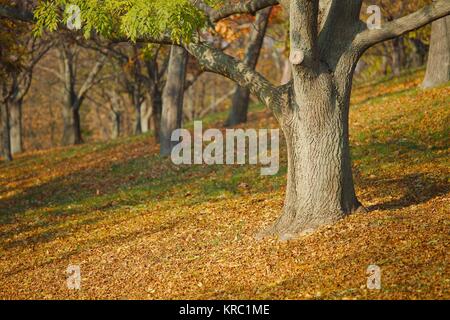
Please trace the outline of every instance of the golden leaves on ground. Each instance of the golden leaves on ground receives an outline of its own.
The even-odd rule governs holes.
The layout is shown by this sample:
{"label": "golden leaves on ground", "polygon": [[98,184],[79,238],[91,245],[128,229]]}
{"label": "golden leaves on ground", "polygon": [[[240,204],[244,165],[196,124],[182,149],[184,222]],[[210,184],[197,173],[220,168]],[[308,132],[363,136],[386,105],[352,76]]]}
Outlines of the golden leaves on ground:
{"label": "golden leaves on ground", "polygon": [[[25,154],[10,164],[0,164],[0,208],[1,212],[0,239],[0,298],[58,298],[241,299],[348,299],[361,298],[380,299],[449,298],[448,248],[450,227],[448,150],[449,87],[423,91],[415,87],[420,81],[420,74],[398,81],[357,88],[353,96],[354,105],[351,112],[351,140],[357,191],[362,201],[371,211],[367,214],[355,214],[333,226],[325,227],[308,236],[288,242],[281,242],[276,239],[255,240],[253,236],[277,217],[282,207],[285,187],[284,177],[260,177],[255,167],[217,167],[205,166],[177,167],[159,157],[157,147],[148,136],[124,139],[105,144],[88,145]],[[369,264],[378,264],[382,271],[382,287],[380,291],[366,289],[366,270]],[[66,269],[71,263],[81,267],[81,291],[68,290],[66,284]],[[251,126],[275,126],[275,120],[268,117],[265,110],[250,114]]]}

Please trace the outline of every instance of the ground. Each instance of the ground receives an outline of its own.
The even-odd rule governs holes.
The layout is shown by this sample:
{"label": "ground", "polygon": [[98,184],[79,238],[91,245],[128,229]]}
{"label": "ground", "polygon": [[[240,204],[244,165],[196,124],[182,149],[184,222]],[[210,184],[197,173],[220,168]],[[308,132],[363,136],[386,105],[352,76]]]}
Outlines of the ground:
{"label": "ground", "polygon": [[[254,235],[272,222],[280,214],[285,190],[286,163],[283,149],[281,170],[276,177],[261,177],[257,166],[176,166],[158,156],[158,147],[150,135],[116,140],[111,142],[25,153],[9,164],[0,162],[0,298],[75,299],[109,298],[184,299],[444,299],[450,299],[449,246],[450,222],[449,154],[450,86],[424,91],[417,87],[425,72],[419,71],[395,80],[383,80],[357,87],[354,91],[351,110],[351,139],[357,195],[370,212],[353,215],[330,227],[325,227],[310,235],[288,242],[273,239],[255,240]],[[268,111],[254,105],[247,127],[276,127],[275,121]],[[382,269],[382,290],[368,290],[366,270],[373,263]],[[81,270],[81,290],[68,290],[66,282],[68,265],[79,265]],[[204,126],[216,126],[225,113],[208,118]]]}

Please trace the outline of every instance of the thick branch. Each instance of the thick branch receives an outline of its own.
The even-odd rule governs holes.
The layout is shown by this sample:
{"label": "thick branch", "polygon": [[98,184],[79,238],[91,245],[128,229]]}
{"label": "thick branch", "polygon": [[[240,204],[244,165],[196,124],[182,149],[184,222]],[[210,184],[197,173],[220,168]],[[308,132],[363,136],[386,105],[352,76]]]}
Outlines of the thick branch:
{"label": "thick branch", "polygon": [[317,60],[317,39],[319,4],[319,0],[291,0],[290,5],[290,36],[291,50],[290,61],[294,66],[302,64],[305,60],[305,64],[312,66],[313,62]]}
{"label": "thick branch", "polygon": [[274,102],[273,100],[276,89],[267,79],[244,63],[226,54],[219,50],[203,44],[194,42],[185,46],[189,52],[198,59],[199,63],[209,71],[220,74],[236,82],[242,87],[246,87],[263,102],[269,107],[273,109]]}
{"label": "thick branch", "polygon": [[357,35],[354,41],[356,45],[364,50],[380,42],[388,40],[397,37],[414,30],[434,21],[450,14],[450,0],[439,0],[413,13],[383,25],[381,29],[370,30],[366,29]]}

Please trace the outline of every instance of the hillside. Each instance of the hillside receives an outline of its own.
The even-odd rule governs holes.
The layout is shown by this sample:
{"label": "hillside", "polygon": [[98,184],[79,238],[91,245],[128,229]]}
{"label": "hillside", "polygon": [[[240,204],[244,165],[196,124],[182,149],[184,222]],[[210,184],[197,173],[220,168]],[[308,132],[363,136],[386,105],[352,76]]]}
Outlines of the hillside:
{"label": "hillside", "polygon": [[[276,177],[260,177],[258,166],[177,166],[158,156],[158,147],[151,136],[123,138],[111,142],[25,153],[9,164],[0,162],[0,298],[64,299],[69,298],[220,299],[383,299],[450,298],[449,247],[450,221],[449,152],[450,86],[424,91],[417,87],[424,74],[420,71],[395,80],[377,81],[354,89],[351,111],[351,139],[357,195],[371,212],[352,216],[335,225],[289,242],[281,242],[274,239],[255,240],[255,234],[276,219],[282,207],[285,188],[286,160],[282,149],[282,168]],[[247,127],[276,127],[276,122],[267,110],[254,106]],[[81,265],[82,287],[80,291],[67,290],[66,271],[69,264]],[[373,263],[382,268],[382,290],[366,289],[366,269]],[[205,126],[218,127],[223,119],[218,116],[205,120]]]}

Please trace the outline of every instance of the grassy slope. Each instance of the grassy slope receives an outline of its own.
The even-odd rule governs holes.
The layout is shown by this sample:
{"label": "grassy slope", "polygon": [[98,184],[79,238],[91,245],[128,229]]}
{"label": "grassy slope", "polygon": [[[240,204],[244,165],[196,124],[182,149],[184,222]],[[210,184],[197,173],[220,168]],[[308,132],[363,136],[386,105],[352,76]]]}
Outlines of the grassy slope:
{"label": "grassy slope", "polygon": [[[177,167],[157,156],[158,149],[150,136],[121,139],[105,144],[95,144],[30,153],[20,156],[11,164],[0,163],[0,298],[334,298],[450,298],[449,260],[448,255],[450,225],[449,214],[449,124],[450,86],[423,92],[416,88],[424,72],[419,72],[394,81],[374,83],[355,89],[351,117],[351,137],[357,192],[363,203],[372,210],[369,214],[354,215],[331,227],[324,228],[309,236],[291,242],[279,242],[272,238],[256,242],[252,236],[277,217],[282,206],[285,187],[285,157],[278,177],[261,177],[257,166],[193,166]],[[378,264],[382,269],[382,291],[366,290],[366,269],[369,264]],[[73,292],[66,288],[66,269],[69,264],[80,264],[82,276],[82,290]],[[254,109],[248,127],[276,127],[274,120],[265,110]]]}

